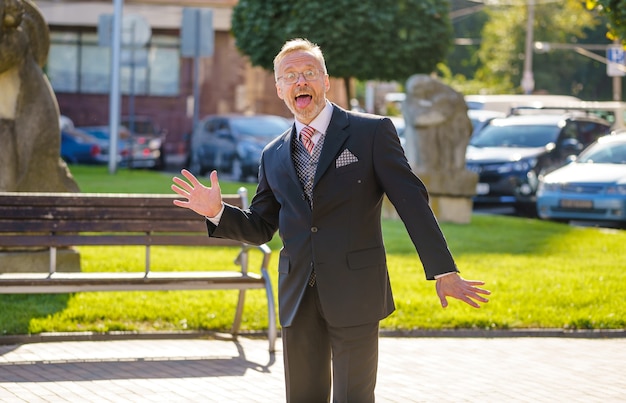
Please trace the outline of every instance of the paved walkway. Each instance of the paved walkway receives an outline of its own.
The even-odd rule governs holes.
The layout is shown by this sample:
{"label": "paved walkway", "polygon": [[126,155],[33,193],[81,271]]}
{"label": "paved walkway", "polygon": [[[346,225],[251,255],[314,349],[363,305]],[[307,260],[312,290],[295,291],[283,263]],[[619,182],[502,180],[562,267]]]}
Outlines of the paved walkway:
{"label": "paved walkway", "polygon": [[[48,342],[0,347],[0,402],[199,402],[282,402],[284,398],[282,352],[280,348],[273,356],[268,353],[266,339],[241,338],[237,341],[206,339],[193,339]],[[509,338],[402,338],[382,337],[380,341],[380,359],[379,378],[376,395],[379,402],[626,402],[626,338],[596,339],[533,337]]]}

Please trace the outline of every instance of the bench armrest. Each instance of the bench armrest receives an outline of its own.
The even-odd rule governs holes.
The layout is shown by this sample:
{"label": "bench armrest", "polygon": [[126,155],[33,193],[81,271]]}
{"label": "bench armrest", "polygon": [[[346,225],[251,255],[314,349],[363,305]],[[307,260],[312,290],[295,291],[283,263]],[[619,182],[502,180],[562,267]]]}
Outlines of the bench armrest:
{"label": "bench armrest", "polygon": [[251,250],[257,250],[263,254],[262,261],[260,267],[260,273],[263,274],[263,271],[267,271],[271,255],[271,249],[266,244],[258,245],[243,244],[241,250],[235,259],[234,263],[240,266],[242,274],[248,274],[248,252]]}

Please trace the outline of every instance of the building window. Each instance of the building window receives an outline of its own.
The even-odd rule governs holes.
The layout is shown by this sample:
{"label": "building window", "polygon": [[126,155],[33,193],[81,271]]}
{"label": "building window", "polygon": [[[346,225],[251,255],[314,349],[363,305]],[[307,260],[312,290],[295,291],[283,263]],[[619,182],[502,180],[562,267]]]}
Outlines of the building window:
{"label": "building window", "polygon": [[[110,92],[111,48],[99,46],[97,33],[73,32],[51,32],[51,43],[46,70],[53,89],[58,92],[105,94]],[[132,50],[122,49],[120,73],[120,89],[123,94],[131,94],[131,87],[134,95],[179,96],[180,59],[179,54],[179,39],[173,36],[153,35],[146,48]]]}

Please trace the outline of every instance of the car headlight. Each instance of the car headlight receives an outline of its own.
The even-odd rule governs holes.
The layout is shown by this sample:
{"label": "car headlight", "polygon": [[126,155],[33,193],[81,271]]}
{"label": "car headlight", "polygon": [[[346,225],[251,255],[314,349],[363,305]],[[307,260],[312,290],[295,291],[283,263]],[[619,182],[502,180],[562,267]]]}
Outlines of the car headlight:
{"label": "car headlight", "polygon": [[497,170],[498,173],[519,172],[526,172],[530,170],[535,166],[537,162],[537,158],[529,158],[527,159],[523,159],[518,161],[510,162],[501,165]]}
{"label": "car headlight", "polygon": [[617,185],[613,185],[608,187],[606,192],[608,193],[606,194],[617,195],[626,195],[626,184],[619,184]]}
{"label": "car headlight", "polygon": [[162,143],[161,139],[151,139],[148,145],[149,148],[155,150],[160,148]]}

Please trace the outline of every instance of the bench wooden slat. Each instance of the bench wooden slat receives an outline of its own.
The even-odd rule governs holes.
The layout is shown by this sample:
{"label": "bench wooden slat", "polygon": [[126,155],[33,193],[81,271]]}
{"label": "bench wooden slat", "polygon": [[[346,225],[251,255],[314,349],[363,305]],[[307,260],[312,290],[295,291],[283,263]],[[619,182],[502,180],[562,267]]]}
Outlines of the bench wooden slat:
{"label": "bench wooden slat", "polygon": [[[133,291],[234,289],[239,293],[232,333],[237,335],[243,311],[245,289],[265,289],[268,309],[270,351],[274,351],[276,336],[276,323],[272,289],[267,269],[271,252],[266,245],[252,246],[236,241],[208,237],[205,220],[192,211],[175,206],[173,200],[178,199],[177,195],[132,194],[37,193],[33,192],[13,193],[0,191],[0,249],[12,250],[33,250],[44,247],[50,250],[50,273],[0,273],[0,294],[33,293],[63,293],[101,291]],[[145,272],[92,272],[68,273],[56,271],[56,248],[79,246],[113,246],[117,245],[150,246],[194,246],[201,247],[224,246],[238,246],[238,254],[234,260],[239,270],[227,271],[150,271],[150,248],[145,249]],[[263,255],[259,275],[248,271],[248,251],[258,249]],[[246,208],[247,199],[243,191],[239,195],[223,195],[224,202]]]}
{"label": "bench wooden slat", "polygon": [[48,206],[26,206],[4,205],[0,204],[0,211],[4,212],[5,216],[24,219],[35,218],[46,220],[52,220],[54,217],[49,214],[55,213],[57,218],[64,219],[77,218],[92,218],[99,219],[103,218],[130,217],[139,219],[144,218],[148,219],[156,217],[163,217],[163,213],[182,219],[189,219],[198,218],[197,214],[190,210],[181,208],[174,205],[144,206],[137,205],[127,206],[122,204],[118,205],[96,206],[69,205],[59,206],[50,205]]}
{"label": "bench wooden slat", "polygon": [[0,273],[0,294],[29,293],[63,293],[93,291],[126,291],[130,290],[145,291],[172,290],[257,289],[265,288],[264,280],[261,276],[254,273],[243,274],[239,272],[213,271],[183,272],[164,272],[152,271],[148,274],[141,272],[92,272],[66,273],[56,272],[51,275],[44,273]]}
{"label": "bench wooden slat", "polygon": [[240,242],[234,241],[227,239],[211,238],[206,235],[85,235],[78,234],[74,235],[16,235],[12,236],[0,235],[0,245],[13,247],[20,246],[32,247],[36,246],[55,247],[84,246],[92,245],[95,246],[118,246],[122,245],[135,246],[139,245],[152,246],[226,246],[241,246]]}
{"label": "bench wooden slat", "polygon": [[[100,207],[107,206],[122,206],[131,207],[136,206],[153,208],[160,206],[173,206],[172,201],[181,197],[170,194],[111,194],[89,193],[52,193],[22,192],[18,193],[12,192],[0,192],[0,206],[55,206],[59,207],[68,206]],[[242,207],[242,200],[240,196],[235,194],[224,194],[223,197],[224,202]]]}
{"label": "bench wooden slat", "polygon": [[206,223],[196,217],[193,221],[187,220],[151,219],[150,221],[110,220],[106,220],[95,222],[71,221],[56,221],[48,220],[44,221],[36,220],[4,220],[0,219],[0,235],[4,232],[84,232],[92,231],[105,232],[193,232],[206,234],[207,230]]}

